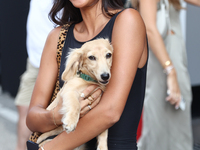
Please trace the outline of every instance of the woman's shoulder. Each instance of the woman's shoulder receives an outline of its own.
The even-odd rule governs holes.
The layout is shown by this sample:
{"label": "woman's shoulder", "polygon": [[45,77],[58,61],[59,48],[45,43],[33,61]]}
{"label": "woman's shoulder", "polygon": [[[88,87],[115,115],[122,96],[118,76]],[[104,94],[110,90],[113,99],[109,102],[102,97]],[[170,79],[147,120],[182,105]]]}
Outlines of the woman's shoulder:
{"label": "woman's shoulder", "polygon": [[62,27],[61,26],[57,26],[59,27],[56,27],[50,31],[50,32],[47,37],[46,43],[53,46],[53,45],[57,45],[59,39],[59,35]]}
{"label": "woman's shoulder", "polygon": [[48,34],[48,38],[56,38],[57,36],[57,39],[62,27],[61,26],[57,26],[59,27],[56,27],[50,31],[49,36]]}
{"label": "woman's shoulder", "polygon": [[115,26],[121,28],[119,27],[126,29],[124,28],[125,26],[127,30],[134,27],[136,30],[139,29],[144,29],[145,31],[145,26],[142,18],[139,12],[136,10],[132,8],[128,8],[123,10],[118,14],[118,15],[115,22]]}
{"label": "woman's shoulder", "polygon": [[48,35],[46,40],[44,50],[49,52],[52,51],[54,53],[57,47],[57,46],[59,39],[59,35],[61,28],[62,27],[57,27],[53,29],[52,29]]}
{"label": "woman's shoulder", "polygon": [[138,11],[132,8],[127,8],[123,10],[119,13],[119,14],[117,18],[118,20],[127,21],[138,20],[142,19],[141,16]]}

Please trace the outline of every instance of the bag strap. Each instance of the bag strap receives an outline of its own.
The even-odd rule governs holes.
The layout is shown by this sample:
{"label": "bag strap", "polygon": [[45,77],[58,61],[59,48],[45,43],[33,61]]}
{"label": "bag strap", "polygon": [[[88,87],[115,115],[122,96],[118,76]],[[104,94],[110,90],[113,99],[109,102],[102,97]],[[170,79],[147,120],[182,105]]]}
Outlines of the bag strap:
{"label": "bag strap", "polygon": [[[68,30],[70,26],[69,24],[66,24],[62,26],[59,36],[59,38],[57,46],[57,59],[58,69],[58,73],[56,82],[55,86],[54,91],[51,98],[50,103],[53,102],[53,101],[56,97],[58,92],[59,92],[60,88],[59,83],[60,65],[61,61],[62,51],[64,46],[65,40],[66,39]],[[36,143],[38,138],[41,134],[42,133],[37,132],[33,132],[29,138],[29,140]]]}
{"label": "bag strap", "polygon": [[53,100],[56,98],[58,91],[59,93],[60,88],[59,77],[60,71],[60,67],[62,52],[62,50],[64,46],[66,37],[67,37],[67,33],[70,26],[69,24],[66,24],[62,26],[59,36],[59,40],[57,46],[57,57],[58,71],[57,78],[54,90],[50,103],[54,101]]}

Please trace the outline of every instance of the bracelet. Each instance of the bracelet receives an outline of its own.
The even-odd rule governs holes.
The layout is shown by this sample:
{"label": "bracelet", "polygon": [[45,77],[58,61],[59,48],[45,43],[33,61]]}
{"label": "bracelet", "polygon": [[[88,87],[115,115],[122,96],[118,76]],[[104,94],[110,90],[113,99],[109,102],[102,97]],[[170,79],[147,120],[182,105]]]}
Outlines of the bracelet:
{"label": "bracelet", "polygon": [[41,149],[44,150],[43,146],[41,146]]}
{"label": "bracelet", "polygon": [[52,109],[53,113],[53,121],[55,126],[58,127],[58,125],[56,123],[54,116],[54,111],[55,107]]}
{"label": "bracelet", "polygon": [[169,65],[171,66],[167,66],[163,71],[165,73],[167,74],[165,75],[169,75],[169,74],[174,67],[172,66],[174,65]]}
{"label": "bracelet", "polygon": [[164,63],[165,67],[166,67],[170,66],[171,62],[172,61],[168,60]]}

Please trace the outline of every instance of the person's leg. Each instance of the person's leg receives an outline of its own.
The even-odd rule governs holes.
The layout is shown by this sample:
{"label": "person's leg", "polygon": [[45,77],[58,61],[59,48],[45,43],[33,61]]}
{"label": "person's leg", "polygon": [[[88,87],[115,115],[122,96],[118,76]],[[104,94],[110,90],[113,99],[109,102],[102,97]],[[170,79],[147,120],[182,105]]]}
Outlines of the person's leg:
{"label": "person's leg", "polygon": [[26,115],[28,110],[28,106],[17,106],[19,117],[17,128],[17,143],[16,150],[26,150],[26,142],[28,139],[31,133],[31,132],[26,125]]}
{"label": "person's leg", "polygon": [[17,142],[16,149],[14,150],[26,150],[26,143],[28,139],[31,134],[31,131],[27,128],[26,123],[26,118],[31,98],[35,83],[38,73],[39,68],[36,68],[30,64],[29,60],[27,60],[27,66],[26,70],[21,77],[19,89],[17,95],[15,99],[15,104],[18,110],[19,119],[17,125]]}

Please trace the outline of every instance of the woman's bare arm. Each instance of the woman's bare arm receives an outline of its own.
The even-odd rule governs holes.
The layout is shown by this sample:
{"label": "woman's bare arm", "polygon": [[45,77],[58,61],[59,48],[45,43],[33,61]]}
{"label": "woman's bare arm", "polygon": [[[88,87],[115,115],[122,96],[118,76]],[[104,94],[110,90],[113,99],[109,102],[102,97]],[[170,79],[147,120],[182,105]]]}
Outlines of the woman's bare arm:
{"label": "woman's bare arm", "polygon": [[57,77],[58,67],[57,68],[56,51],[57,45],[60,28],[56,28],[51,31],[46,41],[41,59],[40,67],[38,76],[36,81],[29,108],[29,111],[27,117],[27,125],[29,129],[33,131],[44,132],[52,129],[56,127],[53,123],[52,118],[52,114],[50,111],[46,111],[45,109],[48,105],[51,98]]}
{"label": "woman's bare arm", "polygon": [[[157,16],[157,0],[140,0],[140,12],[143,18],[147,29],[148,41],[152,51],[158,60],[163,68],[164,70],[166,67],[165,62],[169,61],[172,63],[168,54],[162,38],[158,30],[156,22]],[[167,82],[168,88],[170,91],[170,95],[165,99],[167,100],[176,107],[178,107],[180,102],[180,99],[181,95],[178,83],[175,69],[172,69],[170,73],[169,73],[167,77]]]}
{"label": "woman's bare arm", "polygon": [[140,9],[139,9],[146,26],[147,31],[148,41],[150,45],[152,52],[155,54],[163,68],[165,67],[165,62],[169,60],[171,60],[170,59],[167,52],[162,38],[157,28],[156,22],[157,10],[157,0],[140,0]]}
{"label": "woman's bare arm", "polygon": [[138,12],[132,9],[128,9],[123,11],[117,18],[114,26],[113,33],[112,42],[114,49],[113,60],[112,73],[112,77],[108,86],[99,104],[80,120],[76,128],[76,130],[68,134],[64,132],[59,135],[50,142],[45,144],[44,148],[48,150],[59,149],[71,150],[95,137],[103,131],[110,127],[119,120],[124,108],[138,67],[142,64],[144,65],[148,57],[142,57],[142,55],[147,55],[147,50],[145,49],[146,39],[146,33],[144,24]]}

